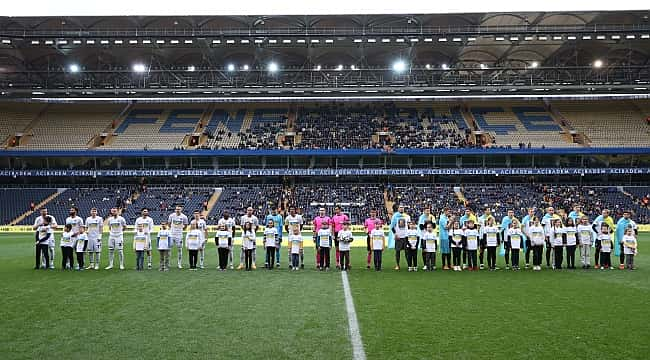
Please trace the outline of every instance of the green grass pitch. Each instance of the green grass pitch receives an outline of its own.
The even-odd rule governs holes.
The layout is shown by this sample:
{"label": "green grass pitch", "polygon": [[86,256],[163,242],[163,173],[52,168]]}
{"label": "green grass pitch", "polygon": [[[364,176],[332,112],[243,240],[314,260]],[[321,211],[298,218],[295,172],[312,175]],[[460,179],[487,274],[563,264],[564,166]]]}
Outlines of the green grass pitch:
{"label": "green grass pitch", "polygon": [[[209,269],[193,272],[173,268],[169,273],[134,271],[135,259],[129,243],[125,246],[127,270],[60,272],[60,253],[57,248],[56,271],[33,271],[33,236],[28,234],[0,234],[1,323],[0,352],[2,359],[147,359],[151,358],[244,359],[351,359],[352,355],[341,275],[336,271],[322,273],[314,270],[313,248],[306,248],[307,270],[292,273],[286,270],[286,248],[282,249],[282,271],[262,271],[263,251],[258,249],[258,270],[253,272],[228,271],[224,273],[216,271],[216,250],[210,244],[206,259]],[[365,248],[354,248],[349,279],[367,359],[647,359],[650,345],[648,334],[650,315],[650,256],[646,250],[650,234],[642,234],[636,271],[533,271],[463,272],[395,272],[393,250],[386,250],[384,257],[384,271],[380,273],[365,270]],[[107,266],[106,245],[102,261]],[[239,248],[234,256],[238,264]]]}

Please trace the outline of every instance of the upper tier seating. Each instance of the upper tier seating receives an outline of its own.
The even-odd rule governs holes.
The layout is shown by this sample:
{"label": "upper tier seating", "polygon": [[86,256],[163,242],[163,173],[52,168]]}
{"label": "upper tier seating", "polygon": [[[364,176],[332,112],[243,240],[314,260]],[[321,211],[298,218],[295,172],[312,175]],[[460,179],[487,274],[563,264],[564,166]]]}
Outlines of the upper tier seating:
{"label": "upper tier seating", "polygon": [[462,148],[469,147],[465,130],[467,126],[459,108],[450,109],[447,105],[435,104],[430,108],[410,108],[404,105],[389,111],[383,126],[394,135],[394,141],[391,146],[397,148]]}
{"label": "upper tier seating", "polygon": [[555,102],[554,105],[574,129],[585,134],[591,142],[591,147],[650,147],[650,126],[645,117],[631,101],[621,100],[619,101],[605,101]]}
{"label": "upper tier seating", "polygon": [[[126,112],[123,104],[30,104],[0,103],[0,138],[4,142],[18,132],[26,133],[18,146],[9,145],[9,149],[80,150],[91,148],[99,150],[130,149],[155,149],[168,150],[184,148],[186,135],[201,132],[208,140],[198,147],[204,149],[272,149],[287,148],[306,149],[398,149],[463,148],[474,147],[470,129],[476,126],[477,130],[489,133],[494,141],[489,147],[526,148],[581,147],[565,132],[574,130],[586,136],[587,144],[593,147],[650,147],[650,101],[619,100],[615,101],[552,101],[550,111],[544,103],[537,101],[504,101],[460,103],[450,102],[378,103],[310,103],[298,105],[293,119],[293,105],[230,104],[221,106],[208,104],[131,104]],[[105,132],[109,133],[106,144],[95,147],[91,141],[95,136]],[[295,144],[282,142],[287,129],[295,132]]]}
{"label": "upper tier seating", "polygon": [[114,121],[118,116],[123,106],[98,104],[88,105],[63,105],[59,104],[50,106],[38,119],[30,131],[32,136],[29,142],[16,148],[33,150],[38,149],[49,149],[64,150],[87,149],[89,141],[95,136],[110,128]]}
{"label": "upper tier seating", "polygon": [[372,142],[372,135],[378,132],[381,128],[381,122],[380,117],[384,116],[383,109],[368,105],[361,107],[347,107],[343,105],[336,105],[324,104],[313,108],[300,108],[296,117],[295,130],[301,137],[301,141],[294,147],[302,149],[366,149],[380,147]]}
{"label": "upper tier seating", "polygon": [[18,133],[22,133],[26,128],[38,115],[45,106],[40,104],[29,106],[25,106],[24,104],[12,103],[2,103],[0,106],[0,144],[3,144],[9,137]]}
{"label": "upper tier seating", "polygon": [[533,148],[576,147],[581,146],[563,138],[561,133],[563,129],[555,123],[551,115],[544,107],[544,103],[532,102],[515,102],[511,103],[500,103],[493,105],[487,105],[483,103],[471,105],[470,111],[480,130],[487,131],[493,136],[496,145],[503,146],[509,146],[515,148],[524,146]]}
{"label": "upper tier seating", "polygon": [[115,131],[115,135],[108,144],[98,149],[174,149],[181,146],[186,134],[194,132],[205,111],[205,105],[193,105],[175,105],[171,107],[165,107],[161,105],[141,105],[131,110]]}

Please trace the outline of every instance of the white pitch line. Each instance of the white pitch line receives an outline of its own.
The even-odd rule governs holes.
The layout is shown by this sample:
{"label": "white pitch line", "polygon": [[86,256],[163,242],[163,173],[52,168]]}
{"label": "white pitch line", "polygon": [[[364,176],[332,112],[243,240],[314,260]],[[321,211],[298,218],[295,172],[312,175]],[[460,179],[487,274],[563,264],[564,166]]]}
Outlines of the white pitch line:
{"label": "white pitch line", "polygon": [[356,313],[351,292],[347,274],[347,271],[342,271],[341,274],[345,299],[348,320],[350,337],[353,353],[353,360],[366,360],[366,356],[361,337]]}

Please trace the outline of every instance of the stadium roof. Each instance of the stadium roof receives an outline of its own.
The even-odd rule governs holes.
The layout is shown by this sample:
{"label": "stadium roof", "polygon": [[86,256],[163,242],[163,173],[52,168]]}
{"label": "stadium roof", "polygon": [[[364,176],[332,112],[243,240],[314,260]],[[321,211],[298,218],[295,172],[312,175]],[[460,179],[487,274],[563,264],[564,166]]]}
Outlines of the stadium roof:
{"label": "stadium roof", "polygon": [[531,95],[555,92],[583,94],[610,93],[647,94],[650,77],[650,10],[634,11],[530,12],[435,14],[256,16],[234,16],[0,17],[0,96],[11,98],[78,96],[84,97],[219,96],[323,96],[353,94],[461,95],[495,93]]}
{"label": "stadium roof", "polygon": [[281,15],[343,15],[392,14],[423,14],[434,13],[438,14],[453,13],[532,12],[618,11],[623,10],[644,10],[648,8],[646,1],[636,0],[602,1],[580,1],[549,0],[538,2],[510,0],[439,2],[416,0],[389,1],[385,0],[331,0],[327,1],[305,0],[300,1],[290,0],[251,0],[240,2],[217,1],[167,2],[162,7],[158,1],[144,0],[135,1],[129,0],[96,1],[74,0],[51,1],[47,0],[35,0],[27,2],[9,2],[3,5],[3,15],[15,17],[73,16],[167,16],[208,14],[213,15],[249,15],[253,14],[270,16]]}

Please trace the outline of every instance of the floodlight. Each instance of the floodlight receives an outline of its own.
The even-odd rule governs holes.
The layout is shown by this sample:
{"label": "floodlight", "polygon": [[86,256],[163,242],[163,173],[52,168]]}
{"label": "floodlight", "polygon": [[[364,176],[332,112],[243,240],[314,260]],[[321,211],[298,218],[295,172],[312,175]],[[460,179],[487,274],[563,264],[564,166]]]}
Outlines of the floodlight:
{"label": "floodlight", "polygon": [[146,71],[146,67],[145,65],[141,63],[136,63],[138,64],[134,64],[132,68],[134,72],[141,73],[145,72]]}
{"label": "floodlight", "polygon": [[393,70],[398,73],[404,72],[405,71],[407,67],[406,63],[402,60],[397,60],[393,65]]}

